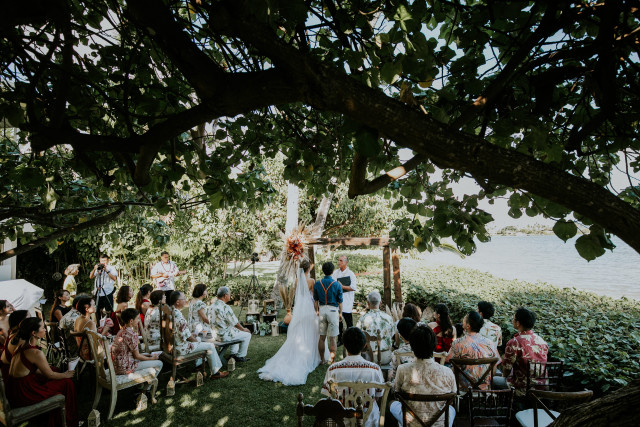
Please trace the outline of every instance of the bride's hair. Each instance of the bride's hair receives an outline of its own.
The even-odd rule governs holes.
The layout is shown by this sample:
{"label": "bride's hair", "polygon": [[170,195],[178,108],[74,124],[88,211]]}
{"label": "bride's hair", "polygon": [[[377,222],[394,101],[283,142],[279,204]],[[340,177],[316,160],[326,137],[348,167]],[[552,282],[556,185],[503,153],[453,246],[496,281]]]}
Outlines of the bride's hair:
{"label": "bride's hair", "polygon": [[299,267],[303,269],[305,273],[308,272],[311,266],[310,261],[306,258],[302,260]]}

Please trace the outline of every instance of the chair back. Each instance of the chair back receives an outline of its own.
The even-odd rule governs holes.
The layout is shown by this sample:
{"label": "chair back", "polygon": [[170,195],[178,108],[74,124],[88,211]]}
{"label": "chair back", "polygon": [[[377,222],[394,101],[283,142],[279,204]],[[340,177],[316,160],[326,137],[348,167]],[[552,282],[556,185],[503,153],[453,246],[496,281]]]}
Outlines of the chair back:
{"label": "chair back", "polygon": [[527,391],[531,389],[547,391],[559,391],[560,389],[564,371],[563,361],[553,362],[529,361],[528,365],[526,381],[526,389]]}
{"label": "chair back", "polygon": [[[470,358],[455,358],[449,359],[455,375],[458,393],[467,390],[467,384],[464,384],[463,377],[473,389],[479,389],[487,383],[486,379],[489,378],[488,385],[492,384],[493,378],[493,374],[495,366],[499,361],[499,357],[494,357],[490,358],[478,358],[474,359]],[[479,365],[486,365],[485,369],[482,374],[477,378],[472,377],[464,368],[467,366],[476,366]]]}
{"label": "chair back", "polygon": [[[381,352],[379,351],[381,342],[381,337],[380,330],[376,330],[376,335],[372,335],[365,331],[363,331],[366,338],[367,343],[364,350],[369,356],[369,360],[381,366]],[[370,343],[375,342],[378,350],[376,352],[377,356],[378,357],[374,358],[374,352]]]}
{"label": "chair back", "polygon": [[160,330],[160,350],[169,355],[173,355],[175,345],[173,333],[174,316],[172,308],[164,303],[159,306]]}
{"label": "chair back", "polygon": [[[445,427],[450,426],[449,415],[449,406],[453,406],[456,397],[456,393],[449,393],[434,395],[406,393],[401,391],[396,393],[396,395],[402,406],[403,425],[408,426],[408,413],[414,418],[412,419],[423,427],[432,427],[444,413],[445,418],[444,423]],[[439,409],[436,413],[432,414],[429,419],[425,420],[421,419],[417,412],[415,403],[410,402],[444,402],[443,407]]]}
{"label": "chair back", "polygon": [[0,421],[3,425],[7,425],[7,419],[11,409],[10,405],[7,398],[6,393],[4,386],[4,380],[0,372],[0,397],[2,406],[0,409]]}
{"label": "chair back", "polygon": [[141,337],[142,337],[142,341],[140,345],[142,348],[142,352],[146,353],[150,353],[150,348],[148,332],[142,323],[143,322],[139,319],[137,323],[139,332]]}
{"label": "chair back", "polygon": [[94,358],[96,377],[96,383],[115,387],[116,381],[116,376],[111,357],[109,339],[91,330],[85,329],[86,339],[88,340],[91,351]]}
{"label": "chair back", "polygon": [[45,336],[46,342],[48,346],[51,345],[55,344],[56,340],[54,339],[56,338],[55,333],[58,329],[58,322],[54,322],[46,321],[44,322],[45,326],[45,332],[46,332]]}
{"label": "chair back", "polygon": [[[332,398],[337,399],[346,407],[355,407],[357,399],[361,399],[364,411],[363,419],[363,423],[367,424],[374,403],[378,401],[376,394],[382,391],[379,407],[380,411],[379,426],[384,427],[386,403],[392,386],[391,382],[383,383],[358,381],[356,382],[337,382],[329,380],[328,385]],[[355,421],[353,418],[351,425],[355,425]]]}
{"label": "chair back", "polygon": [[[554,413],[550,407],[551,406],[560,412],[570,406],[590,401],[593,396],[593,391],[587,390],[572,392],[557,392],[532,389],[528,391],[528,395],[533,401],[534,426],[538,427],[539,409],[542,409],[554,422],[557,418],[557,414]],[[547,405],[542,401],[550,401],[554,403],[554,405]]]}
{"label": "chair back", "polygon": [[513,387],[507,390],[474,390],[469,386],[467,395],[470,425],[474,427],[476,424],[484,426],[488,425],[495,426],[510,426],[511,420],[513,413],[513,399],[515,391]]}
{"label": "chair back", "polygon": [[305,415],[314,417],[313,427],[332,426],[346,427],[345,419],[355,419],[355,425],[359,427],[363,426],[363,419],[364,413],[362,405],[361,397],[356,398],[356,408],[345,408],[339,400],[328,398],[324,398],[320,400],[313,406],[309,404],[305,405],[303,402],[303,393],[298,393],[298,402],[296,411],[297,415],[297,423],[298,427],[302,427],[302,422]]}
{"label": "chair back", "polygon": [[444,365],[445,363],[446,357],[448,353],[446,352],[434,352],[433,354],[435,361],[439,363],[440,365]]}

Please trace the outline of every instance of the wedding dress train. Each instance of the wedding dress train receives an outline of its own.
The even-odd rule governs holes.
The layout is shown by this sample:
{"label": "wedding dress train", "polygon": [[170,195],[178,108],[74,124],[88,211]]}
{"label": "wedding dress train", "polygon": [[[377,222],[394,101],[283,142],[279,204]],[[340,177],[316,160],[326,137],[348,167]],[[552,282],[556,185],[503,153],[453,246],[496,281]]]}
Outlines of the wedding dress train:
{"label": "wedding dress train", "polygon": [[[287,332],[287,339],[275,355],[266,361],[265,365],[258,370],[259,377],[264,380],[280,382],[286,385],[298,385],[305,384],[308,374],[314,370],[320,363],[321,359],[318,350],[319,333],[318,328],[318,317],[315,312],[313,300],[308,291],[307,283],[304,272],[301,268],[298,274],[298,285],[296,291],[292,316]],[[329,360],[329,352],[325,343],[325,360]]]}

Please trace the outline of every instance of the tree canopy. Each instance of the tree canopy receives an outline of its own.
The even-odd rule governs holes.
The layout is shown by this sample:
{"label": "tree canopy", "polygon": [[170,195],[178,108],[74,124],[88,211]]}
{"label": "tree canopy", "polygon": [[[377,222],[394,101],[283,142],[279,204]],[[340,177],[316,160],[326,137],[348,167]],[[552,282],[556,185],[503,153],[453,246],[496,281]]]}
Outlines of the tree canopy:
{"label": "tree canopy", "polygon": [[[271,189],[259,173],[262,157],[285,156],[284,178],[319,196],[348,180],[350,197],[399,191],[398,205],[414,216],[399,219],[392,234],[399,245],[429,249],[443,237],[451,237],[465,254],[475,251],[474,239],[489,239],[485,226],[493,218],[477,206],[479,201],[508,195],[511,216],[542,214],[557,220],[554,230],[564,241],[578,233],[577,222],[589,227],[575,244],[582,257],[592,259],[613,247],[607,235],[613,232],[640,253],[640,189],[632,175],[640,170],[638,155],[640,9],[631,1],[484,2],[377,0],[193,0],[189,1],[35,0],[27,5],[10,1],[0,19],[1,115],[5,120],[2,151],[0,209],[1,233],[21,240],[18,250],[0,255],[1,259],[76,230],[109,221],[133,205],[153,205],[161,214],[206,202],[214,209],[235,204],[260,208]],[[481,190],[454,198],[451,186],[465,175],[474,178]],[[627,188],[611,188],[611,175],[618,169],[630,177]],[[19,224],[34,223],[38,238],[25,234]],[[411,149],[414,157],[401,165],[401,148]],[[184,197],[194,184],[197,195]]]}

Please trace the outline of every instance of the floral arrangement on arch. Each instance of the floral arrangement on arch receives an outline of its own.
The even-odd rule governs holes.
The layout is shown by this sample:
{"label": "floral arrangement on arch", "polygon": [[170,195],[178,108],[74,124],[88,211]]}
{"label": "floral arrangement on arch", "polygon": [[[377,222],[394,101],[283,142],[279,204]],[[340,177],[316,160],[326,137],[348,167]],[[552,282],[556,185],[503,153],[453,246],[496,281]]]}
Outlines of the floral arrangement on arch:
{"label": "floral arrangement on arch", "polygon": [[276,282],[274,287],[284,306],[287,310],[291,310],[296,290],[298,277],[298,271],[301,261],[306,257],[307,243],[310,237],[310,233],[305,226],[301,224],[293,229],[291,232],[284,236],[284,244],[280,259],[280,265],[276,277]]}

